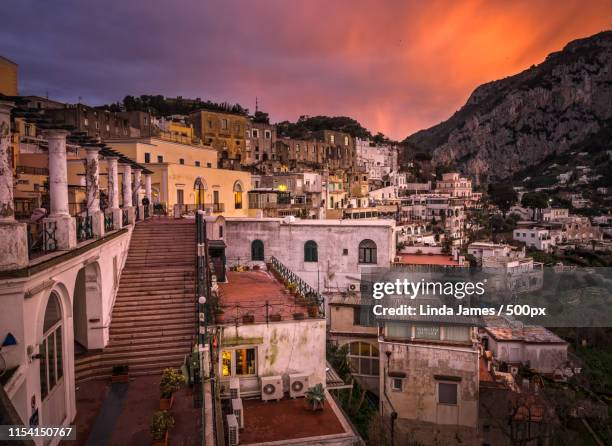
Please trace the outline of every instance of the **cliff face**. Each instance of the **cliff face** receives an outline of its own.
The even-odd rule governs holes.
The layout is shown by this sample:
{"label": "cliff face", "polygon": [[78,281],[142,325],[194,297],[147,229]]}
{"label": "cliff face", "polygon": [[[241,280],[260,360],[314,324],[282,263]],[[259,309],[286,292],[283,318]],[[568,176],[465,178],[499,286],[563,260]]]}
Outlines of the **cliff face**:
{"label": "cliff face", "polygon": [[607,31],[591,37],[570,42],[562,51],[550,54],[545,61],[516,75],[480,86],[472,94],[465,105],[448,120],[428,129],[420,131],[407,138],[407,142],[430,152],[436,164],[454,163],[467,173],[472,174],[477,181],[488,181],[505,178],[529,166],[537,163],[549,155],[566,151],[600,129],[612,116],[612,31]]}

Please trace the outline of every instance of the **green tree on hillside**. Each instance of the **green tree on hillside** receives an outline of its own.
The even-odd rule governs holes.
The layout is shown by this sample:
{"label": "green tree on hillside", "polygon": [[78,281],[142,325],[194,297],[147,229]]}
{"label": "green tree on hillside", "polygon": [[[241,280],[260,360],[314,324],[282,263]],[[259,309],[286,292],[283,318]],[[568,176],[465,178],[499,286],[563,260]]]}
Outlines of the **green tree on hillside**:
{"label": "green tree on hillside", "polygon": [[548,195],[542,192],[529,192],[524,194],[521,200],[522,206],[528,208],[532,210],[532,219],[535,220],[536,209],[542,209],[547,207],[549,198]]}
{"label": "green tree on hillside", "polygon": [[518,197],[516,192],[510,183],[493,183],[489,185],[488,192],[490,201],[500,209],[505,219],[507,211],[517,202]]}

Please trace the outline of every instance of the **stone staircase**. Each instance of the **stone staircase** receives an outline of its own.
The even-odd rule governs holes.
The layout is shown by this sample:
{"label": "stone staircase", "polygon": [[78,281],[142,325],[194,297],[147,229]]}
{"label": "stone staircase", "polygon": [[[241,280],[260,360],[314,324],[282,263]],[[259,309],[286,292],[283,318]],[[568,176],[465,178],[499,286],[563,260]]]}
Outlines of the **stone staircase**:
{"label": "stone staircase", "polygon": [[77,382],[110,377],[113,365],[128,364],[130,376],[146,375],[160,373],[165,367],[179,367],[191,349],[195,334],[196,313],[195,302],[195,271],[196,241],[195,224],[193,220],[177,220],[166,218],[155,218],[137,224],[133,231],[125,266],[122,273],[112,315],[109,344],[102,351],[75,358],[75,376]]}

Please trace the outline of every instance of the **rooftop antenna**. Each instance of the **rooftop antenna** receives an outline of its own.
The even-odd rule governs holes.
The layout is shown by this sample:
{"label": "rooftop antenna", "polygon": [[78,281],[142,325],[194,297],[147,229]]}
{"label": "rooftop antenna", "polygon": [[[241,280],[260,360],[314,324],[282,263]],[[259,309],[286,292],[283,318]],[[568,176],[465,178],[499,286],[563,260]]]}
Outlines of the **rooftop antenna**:
{"label": "rooftop antenna", "polygon": [[256,95],[256,102],[255,113],[259,112],[258,111],[258,99]]}

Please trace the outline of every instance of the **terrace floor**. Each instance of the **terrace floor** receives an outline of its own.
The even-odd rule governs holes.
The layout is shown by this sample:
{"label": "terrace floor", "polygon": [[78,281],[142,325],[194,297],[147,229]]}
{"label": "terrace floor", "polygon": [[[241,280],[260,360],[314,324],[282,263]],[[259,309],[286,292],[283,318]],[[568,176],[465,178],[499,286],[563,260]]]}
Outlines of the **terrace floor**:
{"label": "terrace floor", "polygon": [[[159,388],[160,374],[131,378],[128,384],[119,383],[113,384],[106,380],[94,380],[77,385],[77,415],[74,423],[77,429],[77,440],[63,443],[71,446],[92,445],[125,446],[148,446],[153,442],[148,429],[152,415],[159,409]],[[201,445],[200,434],[200,424],[201,416],[200,409],[194,408],[191,390],[184,385],[175,395],[174,403],[170,411],[176,422],[169,435],[171,445],[196,446]]]}
{"label": "terrace floor", "polygon": [[323,410],[313,411],[308,407],[304,398],[290,399],[283,399],[277,402],[265,402],[258,399],[243,400],[244,418],[245,428],[240,430],[240,444],[244,445],[305,439],[309,438],[308,442],[315,442],[329,436],[350,437],[354,435],[352,430],[340,412],[338,416],[339,409],[329,395]]}
{"label": "terrace floor", "polygon": [[307,316],[307,308],[303,305],[296,302],[295,296],[288,292],[282,283],[277,280],[269,271],[260,270],[239,272],[231,271],[227,273],[227,283],[219,283],[220,304],[224,311],[225,323],[231,323],[247,314],[253,315],[256,323],[266,322],[266,315],[279,314],[283,320],[292,319],[294,313],[302,313]]}

